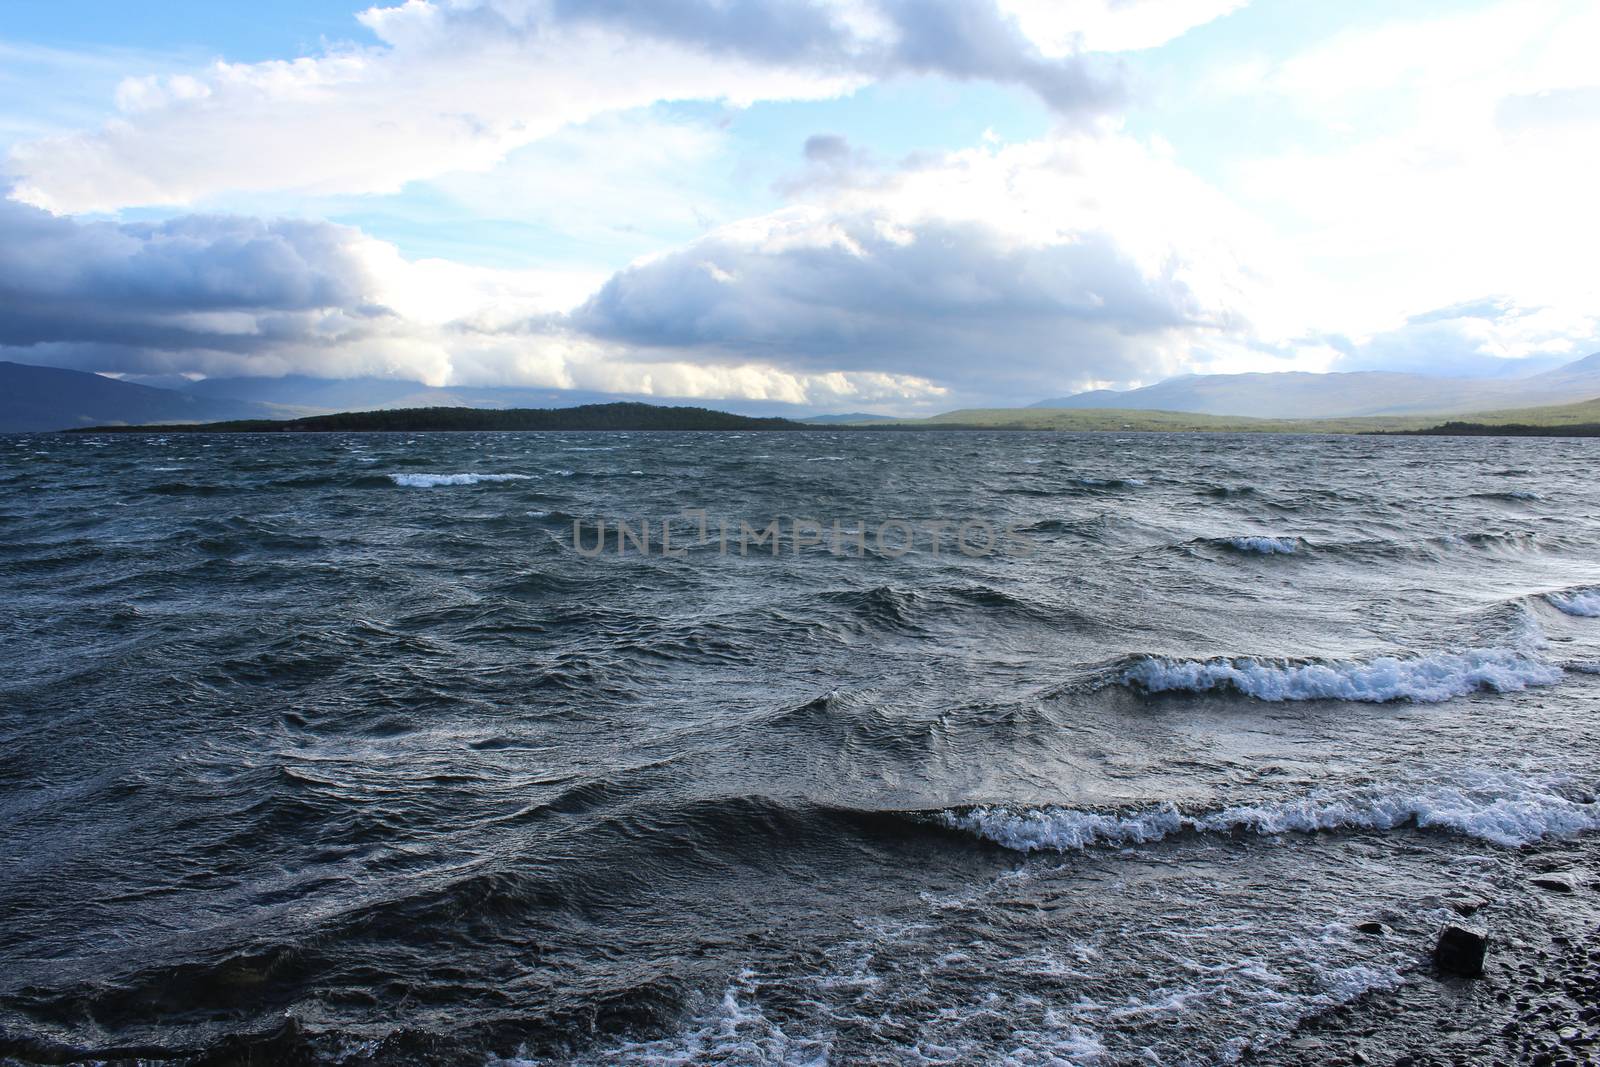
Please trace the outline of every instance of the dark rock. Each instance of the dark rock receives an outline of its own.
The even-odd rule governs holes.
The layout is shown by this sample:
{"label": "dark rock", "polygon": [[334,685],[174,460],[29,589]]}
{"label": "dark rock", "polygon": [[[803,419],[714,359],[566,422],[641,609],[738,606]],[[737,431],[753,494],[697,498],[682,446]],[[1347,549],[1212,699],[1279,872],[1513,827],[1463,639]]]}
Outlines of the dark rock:
{"label": "dark rock", "polygon": [[1362,933],[1375,935],[1384,933],[1386,928],[1381,922],[1375,921],[1363,921],[1355,925],[1355,929]]}
{"label": "dark rock", "polygon": [[1561,878],[1546,876],[1530,879],[1532,885],[1549,891],[1561,893],[1571,893],[1574,889],[1569,882]]}
{"label": "dark rock", "polygon": [[1451,924],[1441,930],[1434,952],[1434,962],[1441,971],[1466,977],[1480,977],[1483,972],[1483,964],[1487,946],[1487,935],[1483,932]]}
{"label": "dark rock", "polygon": [[1485,905],[1485,900],[1466,900],[1452,901],[1448,904],[1456,913],[1465,917],[1473,915]]}

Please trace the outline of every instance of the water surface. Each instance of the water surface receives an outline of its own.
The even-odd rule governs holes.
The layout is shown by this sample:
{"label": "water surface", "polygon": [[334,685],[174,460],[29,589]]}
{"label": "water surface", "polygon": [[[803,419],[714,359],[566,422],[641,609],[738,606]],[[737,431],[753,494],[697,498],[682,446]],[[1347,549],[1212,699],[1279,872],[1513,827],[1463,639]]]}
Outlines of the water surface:
{"label": "water surface", "polygon": [[[1589,441],[820,432],[804,434],[498,434],[0,437],[0,956],[0,1041],[14,1055],[202,1052],[299,1021],[298,1047],[330,1062],[749,1063],[1212,1063],[1275,1045],[1306,1018],[1412,980],[1415,939],[1360,937],[1352,924],[1375,916],[1424,938],[1453,892],[1493,886],[1520,845],[1594,831],[1600,696],[1600,445]],[[780,515],[869,524],[900,518],[1010,526],[1030,551],[972,556],[956,551],[721,551],[715,541],[678,556],[574,552],[573,520],[662,518],[688,508],[757,527]]]}

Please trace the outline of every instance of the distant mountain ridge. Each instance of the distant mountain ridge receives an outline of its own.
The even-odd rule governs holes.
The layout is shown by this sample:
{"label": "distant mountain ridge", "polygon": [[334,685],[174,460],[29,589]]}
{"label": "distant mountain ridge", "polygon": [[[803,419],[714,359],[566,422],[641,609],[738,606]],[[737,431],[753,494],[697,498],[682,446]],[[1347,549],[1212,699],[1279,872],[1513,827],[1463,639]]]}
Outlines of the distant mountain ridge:
{"label": "distant mountain ridge", "polygon": [[443,407],[347,412],[287,420],[275,419],[137,426],[79,427],[70,432],[171,433],[429,432],[434,431],[521,431],[806,430],[806,425],[782,418],[754,418],[698,407],[670,407],[628,402],[619,402],[547,409]]}
{"label": "distant mountain ridge", "polygon": [[[0,361],[0,432],[46,431],[115,424],[142,425],[261,419],[292,420],[342,412],[406,409],[563,409],[585,404],[630,402],[634,399],[580,391],[502,387],[431,387],[415,382],[380,379],[319,379],[306,377],[209,379],[163,388],[77,371]],[[1031,409],[1151,411],[1271,419],[1334,419],[1370,416],[1469,415],[1491,410],[1559,405],[1600,397],[1600,352],[1571,363],[1519,379],[1442,378],[1390,372],[1303,373],[1299,372],[1182,376],[1128,391],[1098,390],[1029,405]],[[798,415],[793,405],[770,402],[729,402],[735,416]],[[854,414],[799,418],[811,426],[894,422],[882,416]]]}
{"label": "distant mountain ridge", "polygon": [[[269,417],[294,418],[353,411],[455,407],[494,409],[564,408],[582,405],[626,402],[693,405],[695,398],[636,395],[544,387],[496,386],[431,386],[415,381],[373,378],[323,379],[300,375],[290,375],[277,378],[243,377],[204,379],[182,386],[183,391],[208,398],[228,398],[262,405],[274,412]],[[779,402],[730,400],[725,403],[740,414],[756,417],[796,415],[796,405]]]}
{"label": "distant mountain ridge", "polygon": [[50,431],[102,423],[150,423],[176,421],[202,421],[265,416],[269,409],[234,399],[208,397],[120,381],[91,373],[0,361],[0,432]]}
{"label": "distant mountain ridge", "polygon": [[1034,403],[1032,408],[1158,410],[1202,414],[1275,418],[1340,418],[1382,415],[1465,413],[1492,408],[1559,404],[1600,397],[1600,352],[1545,372],[1518,379],[1449,378],[1404,373],[1373,371],[1325,373],[1283,372],[1177,376],[1152,385],[1126,391],[1096,390]]}
{"label": "distant mountain ridge", "polygon": [[[293,375],[276,378],[212,378],[189,382],[170,376],[152,378],[161,385],[117,379],[86,372],[0,361],[0,433],[66,430],[85,426],[199,423],[247,419],[287,420],[348,412],[436,408],[469,408],[489,410],[567,408],[587,404],[633,402],[631,398],[589,391],[506,387],[431,387],[418,382],[372,378],[324,379]],[[730,402],[738,415],[759,418],[794,414],[794,404],[758,402]]]}

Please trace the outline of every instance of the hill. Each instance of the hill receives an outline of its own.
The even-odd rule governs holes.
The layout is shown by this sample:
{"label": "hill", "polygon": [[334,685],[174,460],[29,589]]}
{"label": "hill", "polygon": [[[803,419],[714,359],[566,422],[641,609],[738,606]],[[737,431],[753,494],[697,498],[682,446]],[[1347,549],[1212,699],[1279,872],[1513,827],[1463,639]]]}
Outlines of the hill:
{"label": "hill", "polygon": [[[260,406],[259,417],[298,418],[352,411],[457,407],[497,409],[539,409],[633,401],[658,406],[696,406],[696,398],[601,392],[588,390],[509,386],[429,386],[417,381],[371,378],[325,379],[302,375],[288,375],[280,377],[218,377],[183,383],[176,387],[200,397],[246,401]],[[757,417],[794,417],[801,409],[784,402],[731,398],[722,402],[730,412]]]}
{"label": "hill", "polygon": [[1501,407],[1558,404],[1580,397],[1600,395],[1600,352],[1581,360],[1524,378],[1504,379],[1439,377],[1391,372],[1340,372],[1321,374],[1298,372],[1192,375],[1175,377],[1150,386],[1125,391],[1097,390],[1035,403],[1033,408],[1146,410],[1273,418],[1335,418],[1421,414],[1459,414]]}
{"label": "hill", "polygon": [[50,431],[108,422],[147,423],[260,417],[268,412],[256,405],[231,399],[212,399],[177,391],[124,382],[85,372],[0,361],[0,432]]}
{"label": "hill", "polygon": [[[1048,430],[1068,432],[1121,431],[1149,432],[1372,433],[1444,432],[1439,416],[1410,415],[1333,419],[1275,419],[1127,409],[1095,409],[1075,410],[1020,408],[959,410],[924,419],[898,420],[892,423],[861,424],[858,428],[906,429],[971,429]],[[1527,427],[1526,433],[1572,432],[1576,436],[1585,425],[1600,424],[1600,398],[1570,404],[1473,412],[1470,423],[1486,427]]]}
{"label": "hill", "polygon": [[181,425],[85,427],[73,432],[195,432],[218,433],[351,432],[590,430],[642,431],[665,430],[803,430],[808,427],[788,419],[747,417],[698,407],[664,407],[632,402],[587,405],[554,409],[484,409],[460,407],[441,407],[352,412],[285,420],[256,419]]}
{"label": "hill", "polygon": [[842,413],[807,417],[796,420],[803,423],[822,426],[847,425],[860,425],[899,421],[893,416],[865,413]]}

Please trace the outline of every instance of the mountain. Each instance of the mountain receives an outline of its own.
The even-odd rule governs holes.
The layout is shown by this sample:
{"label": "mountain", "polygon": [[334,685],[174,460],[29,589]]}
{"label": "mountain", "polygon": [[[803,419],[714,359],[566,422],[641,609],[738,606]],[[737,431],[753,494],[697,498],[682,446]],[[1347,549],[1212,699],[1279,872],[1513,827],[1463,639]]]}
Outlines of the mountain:
{"label": "mountain", "polygon": [[[373,378],[325,379],[296,375],[275,378],[245,377],[204,379],[185,385],[185,392],[212,399],[230,399],[263,405],[273,410],[271,417],[294,418],[339,412],[442,407],[466,407],[490,409],[535,408],[560,408],[618,402],[663,403],[695,403],[695,398],[609,394],[592,391],[545,388],[469,386],[432,387],[419,382]],[[732,400],[725,402],[730,409],[742,415],[795,417],[806,412],[795,405],[778,402]]]}
{"label": "mountain", "polygon": [[1325,373],[1285,372],[1178,376],[1153,385],[1125,391],[1096,390],[1032,404],[1033,408],[1151,410],[1271,418],[1340,418],[1381,415],[1465,413],[1488,408],[1568,403],[1600,396],[1600,352],[1536,375],[1515,379],[1453,378],[1378,371]]}
{"label": "mountain", "polygon": [[236,433],[295,432],[363,432],[585,430],[628,431],[683,430],[806,430],[806,425],[780,418],[752,418],[699,407],[669,407],[623,402],[548,409],[496,409],[448,407],[349,412],[288,420],[262,419],[193,424],[146,426],[83,427],[73,432],[219,432]]}
{"label": "mountain", "polygon": [[895,416],[890,416],[867,413],[846,413],[812,416],[797,420],[803,423],[820,426],[835,425],[856,425],[897,421]]}
{"label": "mountain", "polygon": [[[296,419],[342,412],[434,408],[524,409],[561,408],[631,401],[656,403],[693,398],[625,397],[591,391],[508,387],[431,387],[419,382],[371,378],[325,379],[306,376],[213,378],[190,381],[180,376],[141,376],[129,381],[69,370],[0,362],[0,433],[58,430],[91,425],[194,423],[249,419]],[[790,417],[807,413],[796,405],[764,401],[729,401],[736,415],[754,417]]]}
{"label": "mountain", "polygon": [[0,432],[50,431],[103,423],[150,423],[260,417],[266,412],[255,404],[197,396],[184,392],[119,381],[96,374],[0,361]]}

